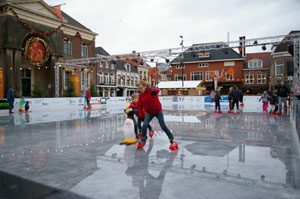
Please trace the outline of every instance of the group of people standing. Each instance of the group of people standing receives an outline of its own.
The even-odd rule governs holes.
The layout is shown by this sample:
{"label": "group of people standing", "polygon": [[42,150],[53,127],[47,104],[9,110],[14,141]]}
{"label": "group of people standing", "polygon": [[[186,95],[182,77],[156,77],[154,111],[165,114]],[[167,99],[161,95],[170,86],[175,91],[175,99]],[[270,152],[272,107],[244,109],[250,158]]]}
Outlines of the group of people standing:
{"label": "group of people standing", "polygon": [[[237,87],[231,87],[230,86],[228,95],[229,107],[228,113],[234,114],[234,108],[236,105],[237,113],[238,114],[240,114],[239,108],[239,104],[240,102],[242,107],[243,105],[243,95],[241,91],[239,91]],[[222,113],[220,105],[220,101],[222,100],[220,87],[217,87],[217,88],[216,92],[212,91],[210,94],[211,99],[214,99],[215,103],[215,109],[214,113]]]}
{"label": "group of people standing", "polygon": [[[263,112],[268,112],[268,106],[270,103],[270,107],[271,106],[269,110],[270,114],[274,114],[281,115],[282,113],[286,115],[287,115],[287,100],[290,94],[291,93],[289,88],[286,86],[284,82],[281,82],[280,86],[275,90],[273,91],[271,95],[266,91],[264,91],[264,92],[260,98],[259,101],[262,101],[263,105]],[[283,103],[283,108],[282,106]]]}

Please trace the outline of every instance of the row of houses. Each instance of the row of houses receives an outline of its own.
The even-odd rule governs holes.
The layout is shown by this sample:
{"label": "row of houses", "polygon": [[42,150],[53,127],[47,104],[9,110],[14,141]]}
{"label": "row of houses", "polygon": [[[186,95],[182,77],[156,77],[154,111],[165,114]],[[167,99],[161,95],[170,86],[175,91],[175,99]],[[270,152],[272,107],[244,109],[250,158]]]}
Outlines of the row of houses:
{"label": "row of houses", "polygon": [[98,95],[103,97],[124,96],[129,96],[136,91],[136,82],[141,79],[145,80],[156,86],[158,82],[169,81],[199,81],[199,84],[188,89],[184,85],[172,87],[162,89],[162,95],[200,95],[207,94],[214,86],[214,77],[217,77],[218,84],[225,93],[230,86],[237,86],[245,92],[251,94],[273,87],[282,80],[288,80],[290,75],[290,69],[293,65],[291,56],[287,51],[287,44],[275,46],[271,53],[249,53],[243,56],[230,48],[199,52],[184,53],[183,60],[175,59],[171,62],[171,66],[167,72],[160,72],[155,68],[151,68],[144,60],[135,58],[132,54],[126,55],[111,61],[95,62],[75,67],[55,66],[56,62],[63,63],[69,60],[95,57],[100,56],[111,56],[101,47],[94,47],[97,34],[61,10],[59,6],[50,6],[42,0],[0,0],[0,98],[4,98],[8,89],[12,87],[16,88],[15,96],[31,96],[34,89],[38,86],[48,96],[64,96],[70,84],[74,85],[76,95],[80,96],[87,87],[94,87]]}
{"label": "row of houses", "polygon": [[[210,91],[214,89],[215,84],[221,87],[223,93],[228,93],[229,87],[236,86],[246,94],[253,94],[262,93],[265,89],[271,92],[283,81],[291,84],[294,70],[293,56],[288,51],[288,46],[293,43],[288,42],[284,42],[280,44],[272,47],[272,52],[248,53],[243,56],[242,53],[242,49],[239,53],[230,48],[209,50],[204,52],[187,52],[172,61],[170,69],[164,72],[158,87],[162,88],[162,95],[201,95],[209,93]],[[197,81],[200,83],[193,87],[190,87],[189,81]],[[169,81],[183,81],[181,85],[177,83],[178,87],[174,87],[175,83]],[[293,31],[288,34],[299,33],[300,31]],[[208,45],[206,44],[197,44],[197,46],[202,45]],[[221,44],[219,43],[215,43],[216,46]],[[214,44],[208,44],[211,46]]]}

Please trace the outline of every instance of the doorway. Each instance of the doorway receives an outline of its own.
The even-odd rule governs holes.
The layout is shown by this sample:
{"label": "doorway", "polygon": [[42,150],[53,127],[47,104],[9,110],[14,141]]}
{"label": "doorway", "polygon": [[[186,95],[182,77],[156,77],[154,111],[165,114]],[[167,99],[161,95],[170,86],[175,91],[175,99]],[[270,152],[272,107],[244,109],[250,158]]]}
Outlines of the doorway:
{"label": "doorway", "polygon": [[21,70],[22,86],[22,96],[26,97],[30,97],[31,95],[31,70],[29,69],[24,69],[22,70]]}

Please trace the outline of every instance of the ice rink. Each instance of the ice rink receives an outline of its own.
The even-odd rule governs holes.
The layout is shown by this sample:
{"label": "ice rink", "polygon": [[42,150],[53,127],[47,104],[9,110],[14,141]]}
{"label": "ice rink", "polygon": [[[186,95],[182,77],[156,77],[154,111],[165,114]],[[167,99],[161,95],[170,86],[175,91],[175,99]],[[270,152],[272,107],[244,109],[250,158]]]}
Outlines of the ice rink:
{"label": "ice rink", "polygon": [[[161,131],[156,118],[151,123],[155,131],[154,137],[148,140],[143,150],[137,150],[135,145],[119,145],[123,140],[123,126],[126,116],[123,112],[124,106],[100,106],[90,111],[84,111],[79,108],[64,110],[23,113],[17,113],[0,116],[0,191],[0,198],[127,198],[204,198],[208,199],[273,198],[299,198],[300,193],[299,164],[299,158],[293,137],[294,130],[289,116],[278,116],[263,114],[260,107],[245,107],[240,115],[224,113],[217,115],[213,113],[213,104],[207,104],[201,107],[193,104],[163,103],[166,124],[174,134],[180,149],[175,152],[170,152],[167,136]],[[227,106],[223,104],[222,109],[227,111]]]}

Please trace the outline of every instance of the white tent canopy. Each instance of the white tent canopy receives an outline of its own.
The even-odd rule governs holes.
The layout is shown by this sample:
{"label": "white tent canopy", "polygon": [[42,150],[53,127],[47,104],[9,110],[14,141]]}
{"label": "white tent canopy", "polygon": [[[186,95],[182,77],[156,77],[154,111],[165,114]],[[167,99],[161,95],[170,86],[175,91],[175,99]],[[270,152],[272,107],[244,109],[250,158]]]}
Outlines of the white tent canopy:
{"label": "white tent canopy", "polygon": [[158,88],[162,89],[163,88],[195,88],[198,87],[201,82],[202,81],[184,81],[183,86],[183,87],[182,86],[182,81],[166,81],[164,82],[160,82],[159,81]]}

